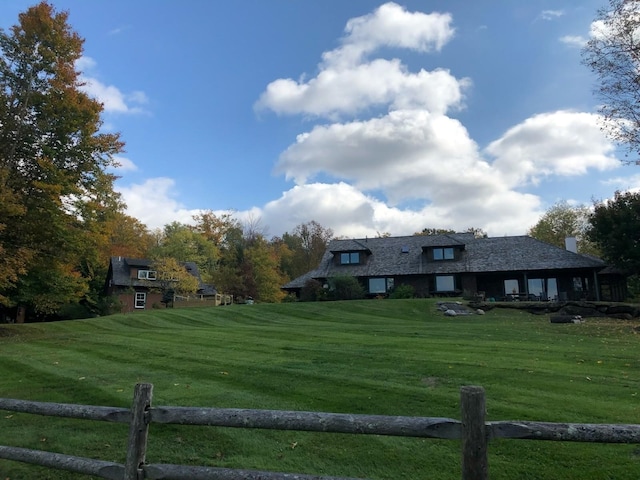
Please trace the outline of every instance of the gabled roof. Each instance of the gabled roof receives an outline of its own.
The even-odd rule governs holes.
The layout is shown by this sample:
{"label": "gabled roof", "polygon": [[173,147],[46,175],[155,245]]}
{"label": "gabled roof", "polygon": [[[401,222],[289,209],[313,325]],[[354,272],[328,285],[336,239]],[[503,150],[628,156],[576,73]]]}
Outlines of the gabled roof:
{"label": "gabled roof", "polygon": [[[443,235],[391,237],[350,240],[331,240],[318,268],[294,280],[282,288],[289,289],[301,288],[309,278],[326,278],[342,275],[361,277],[440,274],[538,271],[553,270],[600,269],[606,266],[602,260],[592,257],[575,253],[540,241],[528,236],[520,236],[485,238],[477,238],[469,233]],[[346,250],[353,250],[353,245],[363,245],[369,253],[363,263],[355,265],[338,265],[333,260],[334,255]],[[429,261],[424,252],[436,247],[454,247],[461,251],[459,259],[450,261]]]}

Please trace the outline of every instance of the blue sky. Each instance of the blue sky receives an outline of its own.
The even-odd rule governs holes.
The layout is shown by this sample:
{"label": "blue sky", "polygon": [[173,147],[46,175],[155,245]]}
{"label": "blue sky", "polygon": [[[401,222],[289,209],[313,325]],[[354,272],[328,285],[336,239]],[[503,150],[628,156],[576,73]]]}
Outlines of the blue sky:
{"label": "blue sky", "polygon": [[[622,157],[598,130],[592,75],[580,62],[580,46],[588,38],[596,10],[606,4],[605,0],[544,1],[484,0],[377,2],[366,0],[241,0],[212,2],[201,0],[62,0],[50,2],[59,10],[69,10],[71,26],[85,39],[85,56],[77,67],[83,72],[87,92],[105,103],[104,130],[121,132],[127,150],[120,158],[117,187],[128,205],[128,212],[154,229],[172,221],[191,222],[192,215],[206,209],[219,213],[231,211],[242,221],[259,221],[268,236],[279,235],[313,219],[342,236],[364,237],[386,232],[401,236],[430,227],[462,230],[472,226],[485,229],[491,236],[525,233],[548,207],[560,200],[590,204],[593,198],[610,198],[615,190],[640,187],[640,167],[622,165]],[[4,0],[0,4],[1,28],[9,28],[34,1]]]}

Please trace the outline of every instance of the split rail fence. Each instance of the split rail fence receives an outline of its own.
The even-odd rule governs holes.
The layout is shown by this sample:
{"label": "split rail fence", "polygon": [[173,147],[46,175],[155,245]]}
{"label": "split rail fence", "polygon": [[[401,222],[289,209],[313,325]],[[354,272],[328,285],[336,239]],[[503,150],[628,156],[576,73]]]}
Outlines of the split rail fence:
{"label": "split rail fence", "polygon": [[36,402],[21,400],[0,398],[0,410],[90,420],[96,420],[130,424],[126,460],[124,464],[9,446],[0,446],[0,458],[74,472],[112,480],[140,480],[145,479],[190,480],[356,480],[347,478],[198,466],[147,463],[146,452],[149,429],[151,423],[342,433],[461,440],[461,479],[466,480],[488,480],[488,442],[494,438],[607,443],[640,443],[640,425],[604,424],[576,424],[523,421],[485,422],[485,392],[481,386],[463,386],[460,393],[461,421],[445,418],[360,415],[289,411],[176,407],[152,407],[153,384],[137,384],[131,409],[110,407]]}

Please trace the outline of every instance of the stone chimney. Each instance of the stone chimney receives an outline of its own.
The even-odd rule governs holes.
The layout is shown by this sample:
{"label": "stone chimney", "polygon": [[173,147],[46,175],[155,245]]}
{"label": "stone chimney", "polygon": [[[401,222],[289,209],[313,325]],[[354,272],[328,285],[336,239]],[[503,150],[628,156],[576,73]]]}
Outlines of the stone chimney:
{"label": "stone chimney", "polygon": [[577,241],[576,237],[566,237],[565,240],[565,246],[566,250],[575,253],[577,253]]}

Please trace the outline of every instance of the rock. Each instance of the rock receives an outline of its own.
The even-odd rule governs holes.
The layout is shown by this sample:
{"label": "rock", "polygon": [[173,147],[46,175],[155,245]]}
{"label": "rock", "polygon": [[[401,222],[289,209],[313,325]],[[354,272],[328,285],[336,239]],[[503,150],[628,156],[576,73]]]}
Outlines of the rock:
{"label": "rock", "polygon": [[582,323],[583,321],[582,317],[579,315],[551,315],[550,318],[550,322],[553,323]]}
{"label": "rock", "polygon": [[485,315],[485,311],[481,309],[477,309],[476,312],[476,314],[481,315]]}
{"label": "rock", "polygon": [[458,315],[456,311],[451,309],[447,310],[444,313],[445,316],[449,316],[454,317]]}

